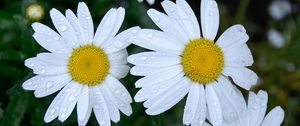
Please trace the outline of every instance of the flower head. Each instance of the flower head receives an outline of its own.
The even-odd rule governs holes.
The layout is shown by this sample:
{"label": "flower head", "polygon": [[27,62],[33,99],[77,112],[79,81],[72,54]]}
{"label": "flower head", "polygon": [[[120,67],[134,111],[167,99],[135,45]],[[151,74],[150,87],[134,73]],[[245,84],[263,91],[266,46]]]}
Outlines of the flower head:
{"label": "flower head", "polygon": [[268,96],[266,92],[264,91],[259,91],[256,95],[254,92],[250,92],[249,94],[248,101],[248,105],[247,109],[245,109],[243,113],[238,120],[231,122],[224,122],[224,126],[270,126],[280,126],[282,122],[284,117],[284,113],[283,109],[279,106],[278,106],[274,108],[265,116],[266,111],[267,107]]}
{"label": "flower head", "polygon": [[134,98],[137,102],[145,101],[143,105],[147,108],[146,113],[150,115],[157,115],[169,109],[177,103],[188,94],[182,122],[186,125],[193,125],[198,126],[204,123],[207,115],[213,125],[221,125],[223,120],[234,120],[241,114],[242,110],[246,108],[246,104],[241,93],[232,83],[229,78],[231,78],[236,85],[248,90],[256,83],[258,77],[254,72],[246,67],[253,65],[253,59],[250,51],[246,43],[249,38],[246,31],[242,25],[235,25],[226,30],[218,39],[216,39],[219,23],[219,12],[217,4],[214,0],[201,0],[201,31],[196,17],[191,8],[185,0],[177,0],[176,4],[169,0],[166,0],[161,3],[167,15],[150,8],[148,12],[149,16],[162,31],[147,29],[143,29],[138,32],[137,36],[132,39],[133,44],[143,47],[152,51],[132,55],[128,57],[128,61],[135,65],[131,70],[131,74],[139,76],[145,76],[136,82],[136,87],[141,88]]}
{"label": "flower head", "polygon": [[26,9],[26,15],[30,20],[34,21],[38,21],[42,19],[42,17],[43,19],[45,14],[43,6],[37,3],[32,3],[28,5]]}
{"label": "flower head", "polygon": [[92,18],[88,9],[85,3],[81,2],[78,6],[77,12],[77,16],[70,10],[66,10],[66,17],[56,9],[51,9],[50,15],[54,25],[58,32],[57,33],[48,27],[40,23],[34,23],[32,26],[35,32],[33,36],[40,45],[50,52],[40,53],[36,57],[30,58],[25,61],[25,65],[33,70],[37,75],[23,83],[24,90],[34,90],[35,97],[44,97],[59,91],[58,95],[54,99],[48,109],[44,118],[45,122],[49,122],[57,117],[62,122],[66,120],[72,112],[77,104],[77,116],[79,125],[86,125],[93,110],[99,124],[103,126],[110,126],[111,120],[117,123],[120,119],[120,115],[119,110],[128,116],[133,112],[130,105],[132,100],[130,95],[124,86],[120,83],[118,79],[125,77],[130,69],[127,65],[126,57],[128,56],[126,48],[130,43],[129,38],[139,31],[139,27],[133,27],[116,35],[124,19],[125,13],[124,8],[110,9],[100,23],[95,34]]}

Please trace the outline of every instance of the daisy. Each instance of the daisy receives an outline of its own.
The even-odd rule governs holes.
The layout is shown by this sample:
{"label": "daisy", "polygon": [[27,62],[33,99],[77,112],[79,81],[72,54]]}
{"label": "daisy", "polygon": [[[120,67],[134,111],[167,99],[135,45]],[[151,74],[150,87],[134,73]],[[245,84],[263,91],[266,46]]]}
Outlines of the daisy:
{"label": "daisy", "polygon": [[127,116],[131,115],[132,111],[130,104],[133,100],[125,87],[120,83],[119,79],[125,77],[130,69],[127,65],[126,59],[128,55],[126,49],[130,42],[128,41],[131,36],[138,32],[139,27],[133,27],[116,35],[124,19],[125,12],[124,8],[110,9],[103,18],[95,34],[92,18],[88,9],[85,3],[82,2],[78,4],[77,16],[70,10],[66,10],[66,17],[56,9],[50,10],[50,15],[54,25],[58,33],[43,24],[35,23],[32,26],[35,32],[33,36],[40,45],[50,52],[40,53],[36,57],[30,58],[25,61],[25,65],[33,71],[37,75],[23,83],[22,87],[26,90],[33,90],[36,97],[44,97],[52,94],[62,89],[51,103],[44,117],[44,121],[48,123],[57,117],[62,123],[68,118],[77,104],[77,116],[79,125],[86,125],[93,109],[98,122],[102,126],[108,126],[111,124],[110,120],[117,123],[120,119],[120,115],[119,110]]}
{"label": "daisy", "polygon": [[246,43],[249,38],[243,26],[241,25],[235,25],[226,30],[216,41],[215,39],[219,25],[219,13],[217,3],[213,0],[201,0],[201,17],[202,37],[200,33],[200,28],[196,17],[191,8],[185,0],[177,0],[176,4],[168,0],[164,0],[162,5],[167,15],[152,9],[147,12],[149,16],[162,31],[147,29],[141,29],[138,33],[132,40],[134,44],[153,51],[150,51],[132,55],[127,58],[130,63],[135,65],[131,70],[131,74],[139,76],[146,76],[135,82],[136,88],[141,88],[134,98],[138,102],[144,102],[144,106],[147,108],[146,113],[150,115],[157,115],[168,110],[182,99],[187,93],[188,95],[183,117],[183,123],[187,125],[191,124],[197,126],[201,125],[205,120],[207,114],[213,125],[221,125],[223,120],[235,120],[241,112],[246,106],[241,93],[230,81],[229,76],[233,82],[242,88],[248,90],[256,83],[258,76],[246,67],[253,65],[253,59],[250,51]]}
{"label": "daisy", "polygon": [[248,107],[244,112],[244,113],[239,119],[239,120],[232,122],[224,122],[223,126],[280,126],[284,118],[284,110],[279,106],[278,106],[274,108],[265,116],[266,111],[267,107],[268,96],[266,92],[264,91],[259,91],[256,95],[254,92],[250,92],[249,94],[248,101]]}

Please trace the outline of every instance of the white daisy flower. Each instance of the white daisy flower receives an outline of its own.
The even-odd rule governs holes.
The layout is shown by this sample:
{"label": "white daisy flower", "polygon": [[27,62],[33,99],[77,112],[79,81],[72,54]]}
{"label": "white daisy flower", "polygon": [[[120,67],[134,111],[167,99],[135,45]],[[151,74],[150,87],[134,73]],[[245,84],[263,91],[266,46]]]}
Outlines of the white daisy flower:
{"label": "white daisy flower", "polygon": [[285,43],[285,39],[283,35],[283,34],[278,31],[274,29],[270,29],[267,34],[268,40],[270,45],[276,48],[281,48],[283,47]]}
{"label": "white daisy flower", "polygon": [[253,59],[250,51],[246,43],[249,38],[243,26],[241,25],[234,25],[228,29],[215,41],[219,25],[219,13],[217,3],[213,0],[201,0],[201,17],[202,37],[200,33],[200,28],[196,17],[191,8],[185,0],[177,0],[176,4],[168,0],[165,0],[162,5],[167,15],[152,9],[148,10],[148,15],[163,32],[157,30],[147,29],[140,30],[132,42],[137,45],[153,51],[150,51],[132,55],[128,57],[128,61],[135,65],[131,70],[131,74],[139,76],[145,76],[136,82],[136,87],[141,88],[134,98],[137,102],[145,101],[143,105],[147,108],[146,113],[150,115],[157,115],[168,110],[182,99],[189,92],[183,116],[183,123],[187,125],[191,124],[197,126],[201,125],[205,121],[207,113],[213,125],[221,125],[224,118],[229,121],[236,119],[246,105],[243,99],[241,92],[229,81],[228,77],[231,77],[236,84],[245,89],[249,90],[251,86],[255,84],[258,78],[256,74],[246,67],[253,65]]}
{"label": "white daisy flower", "polygon": [[272,18],[276,20],[280,20],[292,12],[292,7],[291,3],[287,0],[274,0],[270,5],[268,9],[269,13]]}
{"label": "white daisy flower", "polygon": [[265,116],[267,105],[268,97],[267,92],[263,91],[259,91],[256,95],[254,92],[250,92],[249,94],[248,101],[248,107],[244,112],[244,114],[240,116],[240,118],[236,121],[230,122],[226,122],[222,125],[227,126],[280,126],[284,118],[284,110],[279,106],[278,106],[273,109]]}
{"label": "white daisy flower", "polygon": [[138,32],[139,27],[133,27],[116,35],[124,19],[125,12],[124,8],[110,9],[103,18],[95,34],[92,18],[86,4],[81,2],[78,6],[77,16],[70,10],[66,10],[66,17],[56,9],[50,10],[50,15],[54,25],[58,33],[43,24],[35,23],[32,26],[35,32],[33,36],[39,44],[50,52],[38,54],[36,57],[30,58],[25,61],[25,65],[33,70],[36,76],[23,83],[24,90],[33,90],[36,97],[44,97],[52,94],[62,89],[55,98],[49,107],[43,120],[48,123],[57,117],[62,123],[66,120],[72,112],[76,104],[77,106],[77,116],[79,125],[86,125],[93,109],[98,122],[102,126],[108,126],[111,124],[110,120],[117,123],[120,119],[120,115],[119,110],[127,116],[131,115],[132,111],[130,104],[132,101],[130,94],[118,79],[125,77],[130,69],[126,64],[127,53],[126,48],[130,43],[128,38]]}
{"label": "white daisy flower", "polygon": [[[146,1],[148,2],[148,4],[152,5],[156,2],[154,1],[156,0],[145,0]],[[144,0],[139,0],[137,1],[139,2],[143,2]]]}

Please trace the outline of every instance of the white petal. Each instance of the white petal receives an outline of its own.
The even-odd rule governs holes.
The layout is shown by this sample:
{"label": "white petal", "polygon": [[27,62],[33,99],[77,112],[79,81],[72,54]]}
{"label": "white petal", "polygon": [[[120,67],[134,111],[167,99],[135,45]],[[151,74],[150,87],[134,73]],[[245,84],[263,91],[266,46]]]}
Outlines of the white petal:
{"label": "white petal", "polygon": [[266,110],[266,106],[268,98],[267,93],[265,91],[261,91],[256,95],[255,93],[251,92],[249,92],[248,105],[249,121],[250,125],[260,125],[264,117]]}
{"label": "white petal", "polygon": [[[77,121],[79,126],[85,126],[88,122],[92,112],[92,109],[91,100],[89,100],[89,104],[88,109],[86,115],[82,121],[78,120]],[[90,97],[89,99],[91,99]]]}
{"label": "white petal", "polygon": [[200,32],[199,25],[193,11],[190,7],[186,2],[181,0],[177,0],[177,4],[172,3],[174,2],[169,1],[165,0],[167,1],[162,2],[162,5],[167,14],[175,21],[179,24],[184,33],[188,36],[189,40],[197,39],[200,38]]}
{"label": "white petal", "polygon": [[130,67],[126,65],[112,65],[109,70],[109,73],[115,77],[115,78],[120,79],[125,77],[128,73],[130,69]]}
{"label": "white petal", "polygon": [[109,74],[106,78],[105,82],[110,89],[111,90],[114,92],[114,95],[125,102],[130,103],[132,102],[132,100],[131,96],[127,90],[122,84],[121,82],[120,84],[120,81],[110,75]]}
{"label": "white petal", "polygon": [[107,91],[107,88],[105,86],[101,85],[98,86],[98,87],[101,92],[102,93],[104,98],[106,102],[106,105],[108,109],[111,120],[116,123],[117,122],[120,120],[120,115],[119,110],[117,106],[117,103],[115,102],[115,98],[111,98],[113,97],[110,93],[112,92]]}
{"label": "white petal", "polygon": [[165,81],[160,82],[156,83],[154,83],[150,85],[144,87],[140,90],[137,93],[134,98],[135,101],[137,102],[141,102],[147,100],[149,100],[144,103],[145,107],[148,107],[148,104],[146,103],[149,103],[149,105],[155,102],[157,98],[162,97],[160,96],[165,94],[165,92],[166,92],[175,85],[183,78],[184,74],[182,73],[172,77],[172,78]]}
{"label": "white petal", "polygon": [[137,34],[140,29],[140,27],[136,26],[137,27],[133,27],[126,30],[120,33],[116,36],[110,40],[108,40],[107,44],[103,45],[105,52],[109,54],[112,53],[116,52],[120,50],[124,49],[131,44],[131,41],[130,40]]}
{"label": "white petal", "polygon": [[260,106],[261,110],[260,108],[260,113],[258,118],[257,125],[261,124],[262,121],[266,112],[268,99],[268,95],[266,91],[264,91],[260,90],[257,94],[258,98],[259,96],[260,102]]}
{"label": "white petal", "polygon": [[[130,116],[132,113],[132,109],[130,105],[130,103],[124,102],[125,101],[121,99],[113,93],[115,92],[109,88],[106,83],[104,83],[101,89],[104,90],[106,90],[105,94],[109,97],[116,107],[117,106],[120,110],[121,112],[128,116]],[[113,118],[112,120],[114,121]]]}
{"label": "white petal", "polygon": [[162,67],[176,65],[181,63],[181,58],[180,56],[168,53],[156,52],[141,52],[143,53],[134,54],[128,57],[128,62],[132,64],[140,66],[153,67]]}
{"label": "white petal", "polygon": [[62,37],[54,31],[47,26],[44,25],[36,22],[32,24],[32,26],[35,32],[33,36],[38,43],[44,48],[49,51],[53,53],[57,53],[67,55],[71,53],[71,48],[68,47]]}
{"label": "white petal", "polygon": [[[157,89],[152,92],[155,92],[149,95],[151,96],[147,96],[150,94],[147,95],[144,95],[145,98],[147,98],[147,102],[146,100],[143,104],[145,108],[148,108],[154,105],[153,104],[157,103],[155,102],[157,101],[164,95],[175,87],[176,87],[180,84],[179,81],[181,81],[184,77],[184,73],[181,73],[177,75],[171,79],[168,80],[163,82],[157,83],[154,85],[159,85],[159,84],[163,85],[163,88],[159,89],[155,88]],[[148,88],[152,86],[153,85],[150,85],[146,87],[142,87],[144,88]]]}
{"label": "white petal", "polygon": [[132,38],[132,40],[131,40],[133,44],[140,46],[147,49],[154,50],[160,52],[164,52],[171,53],[175,54],[180,55],[181,53],[184,49],[184,45],[182,44],[177,44],[181,42],[171,34],[155,30],[149,29],[143,29],[139,31],[136,37]]}
{"label": "white petal", "polygon": [[59,118],[58,119],[62,122],[63,122],[69,117],[73,110],[76,104],[81,92],[83,86],[82,85],[77,83],[78,82],[71,81],[70,83],[70,87],[65,87],[67,88],[64,93],[66,94],[66,95],[63,100],[63,101],[60,106]]}
{"label": "white petal", "polygon": [[123,64],[123,65],[127,64],[127,60],[128,54],[126,49],[125,49],[112,53],[108,54],[108,58],[110,63],[113,64]]}
{"label": "white petal", "polygon": [[[34,85],[38,85],[38,86],[35,90],[34,95],[38,98],[47,96],[54,93],[59,90],[71,81],[72,78],[71,78],[69,74],[61,74],[63,75],[51,76],[40,76],[39,79],[35,79],[32,81],[30,82]],[[27,81],[26,83],[28,83]]]}
{"label": "white petal", "polygon": [[284,118],[284,110],[280,107],[278,106],[276,107],[269,112],[263,121],[261,126],[280,126]]}
{"label": "white petal", "polygon": [[93,106],[94,113],[99,124],[99,125],[104,126],[110,126],[111,124],[110,118],[107,106],[106,107],[106,102],[104,98],[103,99],[103,94],[101,92],[98,88],[99,87],[93,86],[95,87],[91,87],[91,95],[93,103],[92,102]]}
{"label": "white petal", "polygon": [[93,39],[94,32],[94,28],[92,19],[91,15],[87,6],[84,2],[79,2],[77,12],[78,20],[83,32],[82,35],[83,33],[84,38],[85,38],[83,43],[90,44],[92,43]]}
{"label": "white petal", "polygon": [[66,18],[72,26],[74,30],[75,33],[80,45],[86,45],[87,40],[85,38],[82,26],[79,23],[79,21],[76,15],[69,9],[65,11],[66,15]]}
{"label": "white petal", "polygon": [[37,58],[40,60],[44,62],[50,63],[54,65],[60,65],[67,66],[68,64],[68,57],[64,57],[64,56],[52,53],[39,53],[38,55],[37,53]]}
{"label": "white petal", "polygon": [[211,122],[214,126],[221,126],[223,121],[222,114],[221,106],[218,98],[214,88],[213,89],[213,84],[217,84],[218,83],[214,83],[206,85],[206,99],[208,108],[208,112]]}
{"label": "white petal", "polygon": [[145,76],[150,75],[150,74],[160,70],[161,69],[163,68],[161,67],[153,67],[139,66],[135,66],[131,68],[130,71],[131,74],[137,76]]}
{"label": "white petal", "polygon": [[[42,60],[38,57],[33,57],[35,58],[30,58],[25,60],[25,66],[27,66],[29,68],[33,69],[33,71],[35,74],[44,75],[56,75],[68,73],[68,70],[67,65],[62,65],[64,64],[59,65],[55,64],[52,64],[52,62],[47,62],[44,60]],[[59,60],[58,58],[57,60]]]}
{"label": "white petal", "polygon": [[[110,40],[115,36],[119,29],[120,28],[125,16],[125,12],[124,8],[120,8],[116,9],[112,8],[114,9],[110,9],[105,15],[99,25],[96,31],[93,42],[95,45],[99,46],[106,43],[107,44],[109,45],[111,43],[108,43],[109,41]],[[104,47],[106,46],[101,46]]]}
{"label": "white petal", "polygon": [[255,85],[258,79],[258,76],[254,72],[247,68],[241,67],[225,67],[224,71],[223,69],[223,74],[228,75],[226,76],[231,76],[231,77],[236,84],[245,89],[248,90],[252,87],[251,86]]}
{"label": "white petal", "polygon": [[199,88],[198,90],[200,91],[198,95],[199,95],[199,101],[197,106],[197,110],[196,111],[193,119],[191,123],[192,126],[196,126],[203,125],[205,126],[208,123],[205,123],[206,113],[207,113],[206,100],[205,92],[204,87],[203,85],[200,85],[197,83],[199,85],[198,88]]}
{"label": "white petal", "polygon": [[68,46],[74,48],[80,47],[79,46],[79,42],[77,38],[77,36],[73,28],[66,18],[65,19],[64,15],[57,10],[56,9],[52,9],[50,12],[50,15],[53,23],[55,27],[63,38]]}
{"label": "white petal", "polygon": [[189,90],[191,85],[191,81],[187,78],[183,78],[179,83],[178,81],[178,85],[170,90],[165,94],[151,106],[146,110],[146,113],[150,115],[157,115],[167,110],[168,110],[176,104],[187,94]]}
{"label": "white petal", "polygon": [[89,103],[89,88],[86,84],[84,87],[83,85],[83,88],[79,97],[77,105],[77,113],[78,121],[84,121],[84,120],[88,113]]}
{"label": "white petal", "polygon": [[230,49],[230,47],[235,45],[237,44],[241,44],[246,43],[249,38],[249,37],[246,32],[245,28],[241,25],[237,24],[239,25],[236,25],[232,26],[225,31],[219,38],[217,41],[217,45],[218,45],[223,49],[221,50],[226,50]]}
{"label": "white petal", "polygon": [[39,82],[40,79],[44,77],[40,76],[35,76],[25,81],[22,85],[23,89],[28,90],[36,90],[37,88],[40,84],[40,83],[32,83],[38,81]]}
{"label": "white petal", "polygon": [[201,25],[202,29],[203,37],[210,40],[215,40],[215,38],[217,34],[219,26],[219,13],[218,6],[215,0],[201,0]]}
{"label": "white petal", "polygon": [[[71,82],[61,90],[52,102],[48,108],[45,115],[44,120],[47,124],[48,123],[54,119],[58,116],[60,115],[61,107],[61,106],[66,100],[66,98],[74,87],[74,86],[73,82]],[[73,99],[69,99],[72,100],[77,101],[75,96],[75,98]],[[64,115],[65,117],[68,115]]]}
{"label": "white petal", "polygon": [[186,44],[190,41],[189,39],[184,32],[184,31],[177,22],[176,22],[172,19],[166,15],[154,9],[149,9],[147,12],[147,13],[154,23],[162,30],[167,33],[169,33],[173,35],[175,37],[179,39],[181,43]]}
{"label": "white petal", "polygon": [[246,110],[246,103],[243,96],[240,91],[235,88],[228,79],[222,76],[220,76],[216,84],[213,85],[215,91],[219,99],[221,105],[223,116],[224,119],[229,122],[232,122],[238,119],[241,113],[245,110]]}
{"label": "white petal", "polygon": [[253,63],[253,58],[250,50],[246,44],[240,44],[229,50],[224,51],[224,54],[225,66],[234,66],[238,67],[243,66],[251,66]]}
{"label": "white petal", "polygon": [[135,86],[138,87],[143,87],[149,85],[153,85],[151,84],[162,82],[166,80],[170,79],[175,76],[182,72],[183,71],[181,66],[180,65],[176,65],[176,66],[167,67],[153,73],[152,73],[149,75],[136,81]]}
{"label": "white petal", "polygon": [[[184,108],[183,123],[183,124],[187,125],[191,124],[192,121],[195,115],[199,102],[200,98],[198,97],[200,97],[199,93],[200,95],[200,90],[199,90],[200,85],[197,83],[192,83],[192,85],[189,91],[188,96],[186,102],[186,104]],[[198,112],[197,114],[199,114]]]}
{"label": "white petal", "polygon": [[195,39],[199,39],[201,35],[200,34],[200,27],[196,17],[192,9],[189,5],[185,0],[176,0],[176,3],[178,11],[177,11],[181,20],[177,20],[181,22],[180,24],[186,29],[186,31],[190,33],[190,38],[191,40]]}

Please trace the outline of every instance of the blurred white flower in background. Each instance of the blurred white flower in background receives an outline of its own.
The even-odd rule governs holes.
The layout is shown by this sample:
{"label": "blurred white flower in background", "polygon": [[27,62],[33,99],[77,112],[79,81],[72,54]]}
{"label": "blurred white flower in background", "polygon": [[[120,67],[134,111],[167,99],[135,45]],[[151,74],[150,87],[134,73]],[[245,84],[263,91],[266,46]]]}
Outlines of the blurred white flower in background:
{"label": "blurred white flower in background", "polygon": [[[148,4],[152,5],[156,2],[154,1],[156,0],[145,0],[146,1],[148,2]],[[144,0],[139,0],[137,1],[139,2],[143,2]]]}
{"label": "blurred white flower in background", "polygon": [[272,18],[276,20],[280,20],[281,19],[292,12],[292,7],[289,1],[287,0],[275,0],[270,4],[269,9],[269,13]]}
{"label": "blurred white flower in background", "polygon": [[44,16],[45,15],[43,6],[37,3],[33,3],[29,5],[28,5],[26,9],[26,15],[30,20],[35,21],[40,21]]}
{"label": "blurred white flower in background", "polygon": [[282,33],[274,29],[270,29],[267,34],[268,40],[271,46],[275,47],[276,48],[281,48],[283,47],[285,43],[285,39]]}

